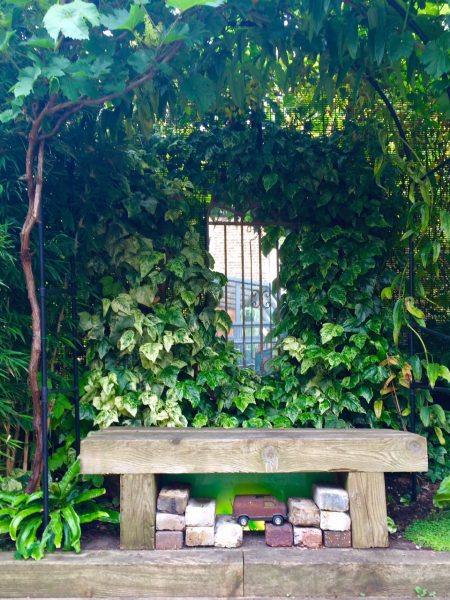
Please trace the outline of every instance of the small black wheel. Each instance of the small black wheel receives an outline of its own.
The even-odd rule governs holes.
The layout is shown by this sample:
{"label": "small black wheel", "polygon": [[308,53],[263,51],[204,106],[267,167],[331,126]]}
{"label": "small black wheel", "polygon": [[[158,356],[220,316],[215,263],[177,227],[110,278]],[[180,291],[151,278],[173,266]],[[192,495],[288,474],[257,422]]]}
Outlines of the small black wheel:
{"label": "small black wheel", "polygon": [[283,516],[279,515],[274,515],[272,519],[272,523],[277,526],[279,526],[283,525],[284,521],[284,520]]}
{"label": "small black wheel", "polygon": [[243,515],[242,515],[238,517],[238,522],[242,527],[246,527],[248,525],[249,519],[247,516]]}

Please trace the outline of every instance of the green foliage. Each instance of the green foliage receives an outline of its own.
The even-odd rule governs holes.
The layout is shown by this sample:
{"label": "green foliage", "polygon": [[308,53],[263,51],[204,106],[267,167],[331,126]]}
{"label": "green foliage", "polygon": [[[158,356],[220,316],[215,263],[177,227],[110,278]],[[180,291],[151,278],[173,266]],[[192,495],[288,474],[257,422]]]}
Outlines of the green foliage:
{"label": "green foliage", "polygon": [[151,426],[187,426],[189,422],[198,428],[207,425],[236,426],[242,422],[249,406],[254,405],[258,377],[248,370],[238,371],[236,350],[222,337],[231,325],[228,315],[218,307],[225,279],[210,268],[211,258],[202,247],[199,234],[192,224],[193,199],[189,182],[177,180],[169,181],[158,175],[151,175],[147,180],[152,196],[132,195],[119,204],[128,210],[129,218],[113,214],[100,218],[94,234],[105,256],[91,257],[91,277],[102,283],[102,311],[80,313],[80,325],[88,343],[88,362],[91,369],[84,386],[83,404],[96,408],[95,424],[103,428],[115,423]]}
{"label": "green foliage", "polygon": [[437,551],[450,551],[450,511],[442,511],[432,515],[426,519],[415,521],[405,530],[404,537],[418,546],[422,546]]}
{"label": "green foliage", "polygon": [[51,483],[49,499],[50,508],[49,515],[50,519],[48,524],[42,531],[43,519],[42,491],[30,494],[18,492],[6,492],[0,491],[0,534],[8,534],[16,544],[16,557],[26,559],[31,558],[38,560],[42,558],[45,552],[52,552],[58,548],[80,552],[81,525],[97,520],[105,520],[109,522],[118,522],[118,513],[101,509],[94,499],[103,495],[106,491],[101,488],[92,488],[89,482],[82,483],[79,476],[80,466],[77,460],[69,468],[60,481]]}
{"label": "green foliage", "polygon": [[433,503],[439,508],[450,508],[450,475],[446,476],[440,484],[440,486],[433,499]]}
{"label": "green foliage", "polygon": [[[374,129],[367,122],[363,129],[350,125],[342,133],[322,138],[265,125],[262,141],[256,128],[237,127],[192,134],[185,143],[180,138],[158,141],[157,149],[167,162],[167,172],[192,179],[195,185],[248,218],[269,223],[263,243],[267,251],[280,241],[281,270],[274,287],[282,290],[281,319],[274,334],[281,336],[271,373],[263,382],[263,394],[275,412],[278,425],[328,427],[363,426],[403,428],[410,413],[409,388],[413,377],[418,381],[428,380],[433,387],[438,378],[448,379],[448,367],[431,361],[427,353],[410,357],[404,351],[403,332],[413,322],[424,325],[424,312],[404,290],[405,274],[400,238],[408,220],[406,198],[393,192],[398,171],[394,162],[385,166],[382,187],[374,182],[373,163],[381,150]],[[429,436],[433,473],[445,468],[445,437],[449,430],[449,413],[424,390],[416,390],[422,433]],[[395,260],[400,276],[386,266]],[[405,207],[404,217],[399,217],[399,207]]]}

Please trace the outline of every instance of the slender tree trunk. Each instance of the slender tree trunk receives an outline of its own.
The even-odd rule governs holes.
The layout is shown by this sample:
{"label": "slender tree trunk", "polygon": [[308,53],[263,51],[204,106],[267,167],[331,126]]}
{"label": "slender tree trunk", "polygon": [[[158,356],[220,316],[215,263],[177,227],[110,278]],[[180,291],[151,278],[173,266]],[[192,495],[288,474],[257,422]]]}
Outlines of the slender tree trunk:
{"label": "slender tree trunk", "polygon": [[[32,255],[30,247],[30,240],[32,231],[39,217],[42,194],[43,178],[43,168],[45,153],[45,141],[37,142],[34,126],[30,133],[26,161],[26,178],[28,190],[28,210],[21,234],[21,262],[25,277],[27,293],[31,308],[32,322],[32,341],[28,375],[33,407],[33,421],[35,448],[31,477],[27,488],[27,492],[32,492],[38,487],[42,469],[42,423],[41,400],[38,379],[41,351],[40,309],[38,300],[32,266]],[[37,155],[37,169],[35,173],[36,153]]]}

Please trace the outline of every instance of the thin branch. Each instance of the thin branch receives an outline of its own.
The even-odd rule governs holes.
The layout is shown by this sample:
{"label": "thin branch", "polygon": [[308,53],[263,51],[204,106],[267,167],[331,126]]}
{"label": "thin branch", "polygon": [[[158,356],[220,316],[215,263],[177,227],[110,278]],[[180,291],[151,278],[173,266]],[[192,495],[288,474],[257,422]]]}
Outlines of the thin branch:
{"label": "thin branch", "polygon": [[395,0],[387,0],[387,2],[392,9],[404,19],[405,19],[409,26],[412,31],[421,38],[422,42],[426,43],[430,40],[423,30],[416,22],[403,6],[402,6]]}
{"label": "thin branch", "polygon": [[405,131],[401,122],[392,104],[388,98],[378,82],[370,75],[366,75],[366,79],[375,90],[383,101],[392,117],[395,123],[402,141],[406,157],[410,161],[412,157],[411,151],[407,140]]}
{"label": "thin branch", "polygon": [[[58,120],[52,130],[48,133],[39,136],[39,141],[48,139],[54,136],[65,121],[73,114],[86,107],[92,107],[97,106],[124,96],[153,78],[157,70],[154,64],[144,75],[136,79],[130,81],[127,85],[124,90],[99,97],[100,98],[88,98],[82,99],[75,103],[70,101],[58,104],[46,110],[45,116],[50,116],[59,112],[66,111]],[[169,51],[162,55],[157,62],[158,65],[168,63],[176,55],[184,42],[179,41],[171,45]]]}

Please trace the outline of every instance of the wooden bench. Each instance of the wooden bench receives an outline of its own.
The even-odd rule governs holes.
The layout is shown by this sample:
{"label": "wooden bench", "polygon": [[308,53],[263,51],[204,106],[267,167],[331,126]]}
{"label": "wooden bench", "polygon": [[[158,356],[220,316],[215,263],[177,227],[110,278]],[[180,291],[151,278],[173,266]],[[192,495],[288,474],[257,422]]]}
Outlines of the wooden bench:
{"label": "wooden bench", "polygon": [[270,473],[327,472],[343,473],[350,500],[353,548],[388,547],[387,517],[384,472],[415,472],[428,470],[426,439],[416,434],[388,430],[348,429],[193,429],[112,427],[106,430],[91,432],[81,443],[81,472],[85,474],[120,474],[121,547],[125,549],[154,549],[157,484],[157,474],[234,473]]}

